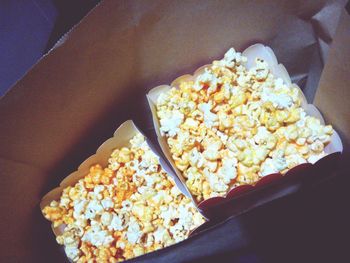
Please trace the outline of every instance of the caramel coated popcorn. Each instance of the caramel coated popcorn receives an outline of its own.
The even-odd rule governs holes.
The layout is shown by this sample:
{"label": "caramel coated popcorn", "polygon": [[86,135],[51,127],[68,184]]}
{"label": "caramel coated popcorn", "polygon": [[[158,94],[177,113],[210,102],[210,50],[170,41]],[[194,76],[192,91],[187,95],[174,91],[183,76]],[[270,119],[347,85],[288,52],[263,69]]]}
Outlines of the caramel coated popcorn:
{"label": "caramel coated popcorn", "polygon": [[289,85],[279,78],[274,77],[265,61],[259,58],[255,59],[255,66],[249,69],[246,66],[247,58],[232,48],[225,55],[222,60],[216,61],[193,80],[182,81],[177,88],[173,87],[168,91],[159,95],[156,106],[157,114],[160,124],[160,134],[166,138],[175,166],[184,174],[188,188],[198,201],[216,196],[223,196],[233,187],[244,184],[253,184],[260,178],[269,174],[279,172],[284,173],[289,169],[299,164],[307,162],[313,163],[325,155],[324,148],[330,141],[333,130],[330,125],[323,126],[318,119],[307,115],[301,105],[301,98],[299,89],[293,84]]}
{"label": "caramel coated popcorn", "polygon": [[202,224],[204,220],[191,201],[181,193],[173,181],[160,166],[158,157],[152,152],[141,133],[131,139],[131,148],[124,147],[113,152],[109,160],[109,166],[104,168],[97,164],[91,167],[89,173],[75,184],[64,189],[60,199],[52,202],[42,210],[45,217],[52,222],[54,227],[64,227],[63,233],[57,237],[57,242],[65,247],[66,254],[73,262],[118,262],[138,256],[170,245],[186,239],[189,235],[190,231]]}

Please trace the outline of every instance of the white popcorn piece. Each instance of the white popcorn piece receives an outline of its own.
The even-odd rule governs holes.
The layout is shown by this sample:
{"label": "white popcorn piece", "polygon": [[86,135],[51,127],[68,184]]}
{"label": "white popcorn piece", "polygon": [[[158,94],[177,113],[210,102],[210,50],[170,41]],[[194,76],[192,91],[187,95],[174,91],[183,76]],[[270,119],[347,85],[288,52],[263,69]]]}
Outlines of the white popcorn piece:
{"label": "white popcorn piece", "polygon": [[286,109],[292,106],[293,102],[293,101],[292,97],[285,93],[274,93],[272,89],[266,87],[266,88],[263,89],[261,96],[261,100],[264,102],[271,102],[276,108],[281,109]]}
{"label": "white popcorn piece", "polygon": [[148,149],[143,155],[142,157],[142,161],[139,164],[140,167],[145,169],[146,170],[150,167],[154,165],[158,165],[159,163],[159,157],[153,153],[153,152]]}
{"label": "white popcorn piece", "polygon": [[158,96],[157,101],[157,105],[160,106],[164,105],[168,103],[170,99],[170,95],[167,93],[162,93]]}
{"label": "white popcorn piece", "polygon": [[238,86],[239,84],[242,87],[247,88],[249,85],[249,83],[251,79],[249,75],[245,75],[241,74],[237,79]]}
{"label": "white popcorn piece", "polygon": [[80,248],[76,247],[66,246],[65,249],[64,248],[66,254],[68,258],[73,259],[71,260],[76,261],[80,258],[78,257],[83,253],[78,249]]}
{"label": "white popcorn piece", "polygon": [[198,123],[200,122],[192,118],[186,118],[185,123],[184,121],[184,125],[190,130],[193,129],[193,130],[197,129],[200,123]]}
{"label": "white popcorn piece", "polygon": [[99,185],[95,186],[94,191],[94,193],[97,197],[100,193],[101,195],[101,192],[106,188],[102,185]]}
{"label": "white popcorn piece", "polygon": [[142,195],[144,194],[148,191],[148,187],[144,186],[141,186],[137,188],[137,191]]}
{"label": "white popcorn piece", "polygon": [[228,185],[231,181],[232,180],[236,178],[237,174],[237,168],[236,170],[237,163],[237,159],[233,158],[224,158],[222,161],[222,165],[219,169],[218,171],[218,175],[222,178],[224,183]]}
{"label": "white popcorn piece", "polygon": [[211,172],[207,169],[205,169],[204,172],[205,175],[207,180],[208,180],[209,184],[213,190],[213,191],[218,192],[225,192],[228,188],[228,186],[223,182],[219,180],[218,176]]}
{"label": "white popcorn piece", "polygon": [[232,62],[236,62],[240,64],[241,63],[245,63],[247,60],[247,58],[243,56],[242,55],[240,52],[237,52],[233,49],[235,48],[231,48],[225,53],[223,61],[227,62],[225,66],[232,68],[235,64],[232,64]]}
{"label": "white popcorn piece", "polygon": [[255,76],[258,81],[265,80],[268,76],[269,70],[267,62],[260,58],[256,58],[255,61],[256,66],[251,69],[250,68],[250,73]]}
{"label": "white popcorn piece", "polygon": [[222,144],[226,144],[228,140],[228,136],[225,134],[219,131],[216,132],[217,135],[220,139],[222,143]]}
{"label": "white popcorn piece", "polygon": [[148,236],[147,234],[146,245],[147,247],[151,247],[154,243],[154,239],[153,235],[149,234]]}
{"label": "white popcorn piece", "polygon": [[166,231],[166,229],[165,228],[160,226],[161,227],[158,227],[156,231],[153,233],[154,237],[154,242],[158,243],[162,243],[163,242]]}
{"label": "white popcorn piece", "polygon": [[135,218],[130,218],[130,222],[126,233],[127,239],[131,244],[135,244],[139,242],[142,235],[143,234],[140,228],[140,226]]}
{"label": "white popcorn piece", "polygon": [[105,199],[101,200],[101,204],[104,209],[106,209],[113,208],[114,206],[114,204],[111,198],[103,198]]}
{"label": "white popcorn piece", "polygon": [[140,246],[137,246],[133,248],[133,252],[136,257],[139,256],[143,255],[144,253],[144,248]]}
{"label": "white popcorn piece", "polygon": [[306,139],[301,137],[297,139],[296,142],[299,146],[300,144],[300,146],[305,144],[306,143]]}
{"label": "white popcorn piece", "polygon": [[306,163],[306,160],[299,154],[293,154],[285,157],[288,168],[293,168],[293,167],[298,165],[301,164]]}
{"label": "white popcorn piece", "polygon": [[181,191],[179,189],[175,184],[171,189],[171,195],[175,197],[175,198],[180,195],[181,195]]}
{"label": "white popcorn piece", "polygon": [[216,161],[205,161],[203,165],[203,167],[208,169],[211,172],[215,172],[217,170],[218,164]]}
{"label": "white popcorn piece", "polygon": [[110,244],[114,239],[106,230],[102,230],[98,223],[94,224],[89,230],[87,230],[81,240],[89,243],[97,247],[102,246],[106,246]]}
{"label": "white popcorn piece", "polygon": [[184,116],[180,111],[176,110],[174,110],[168,114],[167,118],[162,118],[160,121],[161,126],[160,129],[162,136],[167,135],[171,137],[174,137],[177,133],[179,131],[179,127],[182,122],[183,122]]}
{"label": "white popcorn piece", "polygon": [[220,154],[218,150],[217,151],[216,147],[208,147],[208,149],[206,149],[203,153],[203,157],[208,160],[210,161],[214,161],[220,158]]}
{"label": "white popcorn piece", "polygon": [[209,90],[212,92],[216,91],[218,80],[216,76],[211,72],[207,69],[205,69],[204,73],[200,74],[197,78],[193,87],[194,90],[199,91],[202,89],[205,84],[209,86]]}
{"label": "white popcorn piece", "polygon": [[254,141],[258,144],[262,144],[266,142],[272,135],[266,128],[267,127],[261,126],[259,128],[258,126],[258,131],[257,133],[254,137]]}
{"label": "white popcorn piece", "polygon": [[133,203],[132,202],[128,200],[124,200],[123,202],[122,200],[122,206],[121,211],[126,212],[131,211]]}
{"label": "white popcorn piece", "polygon": [[125,242],[118,240],[116,243],[117,247],[118,247],[124,250],[126,246]]}
{"label": "white popcorn piece", "polygon": [[272,173],[276,173],[281,171],[287,168],[287,162],[285,158],[281,157],[277,157],[275,158],[270,158],[266,159],[261,168],[261,176],[265,176]]}
{"label": "white popcorn piece", "polygon": [[[141,134],[136,134],[130,141],[131,147],[134,148],[142,148],[140,147],[144,146],[145,140],[144,136]],[[168,96],[163,93],[158,97],[164,96]]]}
{"label": "white popcorn piece", "polygon": [[105,226],[106,226],[110,225],[112,220],[113,216],[111,213],[105,212],[101,215],[101,223]]}
{"label": "white popcorn piece", "polygon": [[113,216],[111,221],[108,227],[109,230],[115,230],[120,231],[124,229],[126,227],[125,222],[125,214],[117,214],[113,213]]}
{"label": "white popcorn piece", "polygon": [[158,206],[163,203],[163,202],[165,199],[167,195],[165,191],[163,190],[161,190],[157,192],[156,195],[151,198],[151,200],[154,204]]}
{"label": "white popcorn piece", "polygon": [[68,197],[62,197],[60,201],[60,204],[59,205],[66,208],[67,210],[69,207],[69,205],[71,201],[72,200]]}
{"label": "white popcorn piece", "polygon": [[204,157],[202,155],[197,149],[198,148],[193,148],[190,153],[189,156],[189,161],[191,165],[199,168],[202,167],[205,161]]}
{"label": "white popcorn piece", "polygon": [[320,140],[316,140],[310,145],[310,149],[315,153],[321,153],[324,149],[324,145]]}
{"label": "white popcorn piece", "polygon": [[95,200],[91,200],[88,204],[86,208],[85,217],[88,219],[93,219],[104,210],[100,202],[101,201]]}
{"label": "white popcorn piece", "polygon": [[207,127],[211,127],[216,125],[218,118],[219,117],[215,114],[211,112],[212,106],[212,104],[210,103],[202,103],[198,105],[198,109],[202,111],[204,115],[204,122]]}
{"label": "white popcorn piece", "polygon": [[163,223],[164,226],[168,226],[169,225],[171,220],[175,218],[176,214],[176,212],[174,208],[170,205],[169,207],[164,206],[160,207],[162,212],[160,214],[160,218],[162,218],[164,220]]}

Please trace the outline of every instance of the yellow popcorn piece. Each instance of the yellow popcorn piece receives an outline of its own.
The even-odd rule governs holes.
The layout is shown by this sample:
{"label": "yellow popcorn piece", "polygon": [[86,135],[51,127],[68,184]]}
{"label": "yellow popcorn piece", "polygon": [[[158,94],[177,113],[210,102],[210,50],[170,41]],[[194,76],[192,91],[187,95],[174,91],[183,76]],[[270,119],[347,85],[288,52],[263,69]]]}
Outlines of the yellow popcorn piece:
{"label": "yellow popcorn piece", "polygon": [[[88,174],[74,185],[65,188],[59,200],[53,201],[42,210],[45,217],[52,222],[53,226],[63,228],[62,233],[57,236],[57,242],[64,246],[67,257],[74,262],[120,262],[167,246],[186,239],[192,230],[202,224],[204,220],[191,201],[181,193],[173,181],[160,166],[158,158],[151,150],[142,135],[138,134],[130,140],[131,148],[124,147],[113,151],[109,159],[109,164],[106,169],[97,164],[91,167]],[[168,212],[165,220],[161,218],[162,209]],[[181,229],[181,233],[172,234],[172,228]],[[172,99],[169,97],[163,97],[164,103]],[[189,162],[183,155],[179,160]]]}
{"label": "yellow popcorn piece", "polygon": [[[156,105],[161,131],[168,127],[162,124],[173,120],[170,116],[179,111],[184,115],[173,137],[167,133],[162,134],[166,139],[176,167],[182,172],[186,180],[186,185],[198,201],[215,196],[223,196],[233,187],[244,184],[254,184],[260,178],[269,174],[279,172],[283,173],[294,166],[306,162],[314,162],[324,155],[324,148],[330,141],[333,130],[331,126],[321,125],[319,120],[306,114],[301,107],[300,91],[295,84],[285,83],[281,78],[277,78],[272,74],[266,61],[260,58],[256,59],[254,66],[249,69],[245,66],[247,59],[234,49],[230,49],[225,55],[223,59],[215,61],[192,81],[184,81],[180,83],[178,89],[174,88],[159,97]],[[232,160],[232,164],[228,167],[225,160]]]}

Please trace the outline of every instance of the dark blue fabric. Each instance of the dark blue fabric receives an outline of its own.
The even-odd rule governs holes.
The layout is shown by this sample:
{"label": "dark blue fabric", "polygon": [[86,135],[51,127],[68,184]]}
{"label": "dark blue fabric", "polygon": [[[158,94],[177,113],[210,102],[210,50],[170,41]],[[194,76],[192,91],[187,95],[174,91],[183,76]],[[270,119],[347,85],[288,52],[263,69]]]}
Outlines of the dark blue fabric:
{"label": "dark blue fabric", "polygon": [[0,97],[37,62],[43,54],[47,52],[57,41],[57,40],[75,24],[85,16],[87,12],[93,8],[100,0],[0,0]]}
{"label": "dark blue fabric", "polygon": [[39,0],[1,0],[0,3],[0,88],[0,96],[19,79],[23,76],[28,69],[42,56],[55,23],[57,15],[57,11],[51,1]]}

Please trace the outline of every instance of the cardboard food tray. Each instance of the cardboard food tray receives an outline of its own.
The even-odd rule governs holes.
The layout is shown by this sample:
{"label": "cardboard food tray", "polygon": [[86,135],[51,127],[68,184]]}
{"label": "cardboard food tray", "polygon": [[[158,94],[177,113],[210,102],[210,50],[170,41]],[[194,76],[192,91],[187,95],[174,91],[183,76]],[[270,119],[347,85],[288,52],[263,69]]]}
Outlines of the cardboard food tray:
{"label": "cardboard food tray", "polygon": [[[332,124],[341,137],[346,153],[350,140],[350,120],[348,104],[349,93],[350,19],[343,9],[344,1],[275,1],[269,0],[260,2],[240,1],[212,1],[206,0],[190,2],[184,1],[116,1],[106,0],[99,5],[28,72],[0,101],[0,172],[2,176],[1,202],[2,214],[0,239],[1,245],[0,262],[64,262],[65,258],[52,236],[49,222],[42,217],[39,205],[42,196],[55,187],[85,159],[96,151],[99,145],[114,132],[115,128],[128,119],[133,119],[137,125],[157,147],[151,117],[145,96],[151,88],[164,83],[169,83],[178,76],[191,72],[207,62],[223,56],[224,51],[231,47],[242,50],[254,43],[264,43],[272,48],[295,82],[301,87],[307,99],[319,108],[327,123]],[[239,249],[242,239],[234,239],[235,228],[230,232],[220,225],[203,232],[177,245],[137,258],[133,262],[168,262],[195,261],[226,250]],[[263,188],[276,193],[266,193],[266,198],[260,199],[254,194],[247,195],[249,200],[256,198],[257,202],[248,204],[247,208],[234,213],[239,214],[258,205],[258,200],[272,200],[288,193],[278,188],[280,183],[274,182]],[[306,177],[315,182],[320,178],[316,175]]]}
{"label": "cardboard food tray", "polygon": [[[84,162],[80,164],[77,170],[69,175],[61,181],[60,185],[56,188],[47,193],[42,199],[40,203],[40,208],[41,210],[48,205],[54,200],[58,201],[64,189],[69,186],[74,186],[78,181],[80,179],[84,178],[89,172],[90,167],[96,164],[100,164],[103,168],[108,166],[108,160],[113,151],[113,150],[122,148],[123,147],[130,147],[130,141],[133,137],[139,133],[142,134],[132,121],[129,120],[120,125],[120,126],[114,133],[113,137],[110,138],[101,144],[98,148],[95,154],[86,159]],[[172,179],[176,185],[183,194],[189,198],[192,198],[188,191],[173,172],[167,165],[161,157],[159,157],[159,161],[161,166]],[[62,234],[62,227],[52,228],[56,236]],[[152,145],[152,143],[145,137],[147,143],[152,151],[158,156],[159,155]]]}
{"label": "cardboard food tray", "polygon": [[[242,185],[231,189],[223,196],[209,198],[199,202],[193,197],[200,210],[209,218],[218,217],[223,217],[235,214],[235,211],[239,211],[252,207],[246,204],[242,206],[245,203],[237,197],[247,194],[265,186],[281,177],[282,173],[274,173],[263,177],[258,181],[251,185]],[[289,75],[285,67],[279,63],[272,49],[259,43],[251,45],[241,53],[248,59],[246,65],[248,69],[252,68],[255,64],[254,62],[256,58],[260,58],[268,63],[269,69],[275,78],[280,78],[288,85],[292,85],[299,90],[299,95],[301,102],[301,106],[307,114],[320,120],[321,124],[325,125],[325,122],[321,114],[313,104],[309,104],[302,91],[297,85],[293,84]],[[170,85],[161,85],[154,88],[147,94],[148,101],[152,114],[153,121],[158,140],[164,154],[166,156],[177,175],[185,186],[186,180],[181,171],[177,168],[173,159],[166,141],[166,137],[160,134],[160,123],[157,114],[156,106],[158,97],[163,93],[167,92],[173,87],[179,89],[179,85],[185,81],[194,81],[200,74],[204,73],[205,69],[212,65],[204,65],[196,70],[192,75],[187,74],[179,77],[172,81]],[[315,163],[300,164],[287,171],[285,175],[287,177],[295,176],[299,177],[306,176],[310,176],[316,173],[320,176],[329,174],[332,171],[328,168],[335,167],[339,157],[343,150],[343,146],[338,133],[334,131],[330,142],[325,148],[326,156],[320,159]],[[327,169],[318,169],[318,167],[323,167]],[[234,203],[229,201],[234,199]],[[229,205],[226,208],[224,204]]]}
{"label": "cardboard food tray", "polygon": [[[128,120],[119,126],[114,133],[113,137],[110,138],[101,144],[98,148],[95,154],[86,159],[83,163],[80,164],[77,170],[66,177],[63,180],[58,187],[47,193],[42,199],[40,203],[40,209],[42,210],[54,200],[58,201],[61,196],[64,189],[69,186],[74,186],[78,181],[80,179],[84,178],[89,172],[90,167],[96,164],[99,164],[103,167],[107,167],[109,158],[114,149],[119,149],[123,147],[130,147],[130,140],[136,135],[140,133],[142,134],[132,121]],[[170,176],[176,185],[184,195],[191,199],[191,195],[178,178],[160,156],[159,161],[162,168],[166,171],[168,176]],[[52,229],[56,237],[57,236],[62,234],[65,226],[61,225],[55,228],[52,223]],[[145,139],[151,150],[158,156],[159,155],[152,145],[152,144],[145,136]],[[192,230],[189,236],[193,233],[197,233],[199,226],[196,229]]]}

